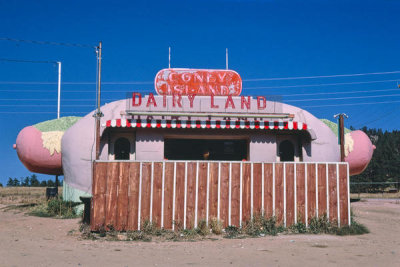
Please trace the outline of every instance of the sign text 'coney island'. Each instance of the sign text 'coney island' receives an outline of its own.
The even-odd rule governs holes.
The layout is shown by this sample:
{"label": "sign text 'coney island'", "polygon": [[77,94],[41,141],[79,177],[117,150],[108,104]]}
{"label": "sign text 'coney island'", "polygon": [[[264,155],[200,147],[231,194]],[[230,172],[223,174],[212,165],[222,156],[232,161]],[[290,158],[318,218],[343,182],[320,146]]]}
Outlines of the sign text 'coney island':
{"label": "sign text 'coney island'", "polygon": [[193,94],[203,96],[208,96],[212,95],[217,96],[239,96],[242,90],[242,81],[240,76],[237,72],[230,70],[217,70],[195,69],[163,69],[156,74],[155,81],[155,89],[158,95],[171,95],[175,94],[184,95],[189,95]]}

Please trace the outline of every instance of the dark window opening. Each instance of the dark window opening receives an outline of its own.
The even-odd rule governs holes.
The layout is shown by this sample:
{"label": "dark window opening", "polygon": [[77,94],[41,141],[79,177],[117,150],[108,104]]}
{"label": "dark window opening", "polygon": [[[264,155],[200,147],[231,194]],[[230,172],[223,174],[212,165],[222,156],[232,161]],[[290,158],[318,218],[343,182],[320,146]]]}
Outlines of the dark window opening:
{"label": "dark window opening", "polygon": [[170,160],[217,160],[236,161],[247,160],[248,153],[247,150],[248,145],[247,140],[219,140],[197,139],[164,139],[164,158]]}
{"label": "dark window opening", "polygon": [[287,140],[284,141],[279,144],[279,151],[280,161],[283,162],[290,161],[294,161],[294,146],[291,141]]}
{"label": "dark window opening", "polygon": [[130,156],[130,143],[128,139],[124,138],[120,137],[122,138],[118,138],[115,142],[114,147],[115,160],[129,160]]}

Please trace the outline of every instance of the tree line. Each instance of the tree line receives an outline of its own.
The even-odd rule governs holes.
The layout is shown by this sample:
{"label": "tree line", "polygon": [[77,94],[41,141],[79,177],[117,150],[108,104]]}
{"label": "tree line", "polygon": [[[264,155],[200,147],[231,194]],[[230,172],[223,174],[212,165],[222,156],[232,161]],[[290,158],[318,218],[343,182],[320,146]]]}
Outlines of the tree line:
{"label": "tree line", "polygon": [[[376,146],[371,161],[366,169],[360,175],[351,176],[350,181],[351,183],[368,182],[376,183],[374,184],[353,184],[351,190],[353,192],[376,192],[395,187],[399,190],[400,174],[400,131],[396,130],[391,132],[386,131],[382,131],[382,129],[370,129],[366,127],[360,129],[365,132],[369,137],[372,143]],[[381,182],[385,182],[388,184],[378,184]],[[388,183],[398,182],[393,184]]]}
{"label": "tree line", "polygon": [[[17,186],[26,187],[51,187],[55,186],[55,181],[51,179],[47,180],[40,181],[38,180],[36,175],[32,174],[31,176],[27,176],[24,178],[16,179],[18,178],[13,178],[9,177],[8,181],[6,185],[6,186],[11,187],[19,187]],[[62,186],[62,179],[60,182],[60,186]]]}

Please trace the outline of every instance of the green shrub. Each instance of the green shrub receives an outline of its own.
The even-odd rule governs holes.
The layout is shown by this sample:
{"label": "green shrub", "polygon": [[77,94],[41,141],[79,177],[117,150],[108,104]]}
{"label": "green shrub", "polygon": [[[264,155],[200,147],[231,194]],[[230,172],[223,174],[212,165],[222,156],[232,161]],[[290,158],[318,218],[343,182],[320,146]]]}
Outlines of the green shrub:
{"label": "green shrub", "polygon": [[207,225],[207,221],[203,219],[204,220],[200,220],[198,223],[197,231],[199,235],[205,236],[209,234],[210,232],[210,230],[208,226]]}
{"label": "green shrub", "polygon": [[225,236],[223,237],[227,238],[231,238],[229,239],[236,238],[238,237],[240,233],[240,229],[238,227],[231,225],[230,225],[225,228]]}
{"label": "green shrub", "polygon": [[217,234],[215,235],[219,235],[221,234],[223,229],[223,225],[221,221],[220,221],[216,218],[212,218],[210,222],[210,227],[212,231],[212,233]]}

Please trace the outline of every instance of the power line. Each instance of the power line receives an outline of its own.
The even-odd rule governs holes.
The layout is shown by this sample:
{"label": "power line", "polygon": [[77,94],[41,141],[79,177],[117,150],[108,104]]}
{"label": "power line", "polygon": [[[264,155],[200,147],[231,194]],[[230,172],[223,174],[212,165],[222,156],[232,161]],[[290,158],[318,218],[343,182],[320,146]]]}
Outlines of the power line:
{"label": "power line", "polygon": [[388,82],[396,82],[400,80],[398,79],[394,79],[396,80],[391,79],[393,80],[382,80],[368,81],[360,82],[362,81],[356,82],[349,82],[333,83],[313,84],[302,85],[282,86],[277,86],[257,87],[246,87],[242,89],[244,89],[248,90],[265,89],[287,88],[297,88],[312,87],[331,86],[342,85],[361,84],[381,83]]}
{"label": "power line", "polygon": [[246,79],[242,81],[247,81],[251,82],[256,81],[262,81],[281,80],[288,80],[307,79],[327,78],[342,77],[350,77],[361,76],[376,75],[395,74],[400,73],[400,71],[392,71],[388,72],[382,72],[366,73],[346,74],[327,75],[315,76],[310,76],[294,77],[274,78],[266,78]]}
{"label": "power line", "polygon": [[[46,61],[30,60],[26,60],[12,59],[0,58],[0,61],[13,62],[31,63],[46,63],[57,64],[57,61]],[[57,84],[56,82],[55,84]]]}
{"label": "power line", "polygon": [[386,97],[393,97],[400,96],[400,94],[393,94],[389,95],[381,95],[369,96],[351,97],[332,98],[327,98],[311,99],[307,99],[291,100],[287,100],[284,102],[298,102],[315,101],[319,101],[334,100],[338,100],[355,99],[373,98]]}
{"label": "power line", "polygon": [[97,48],[97,46],[89,45],[85,44],[71,43],[59,42],[43,41],[31,40],[19,39],[4,37],[2,38],[0,38],[0,40],[7,41],[17,42],[28,43],[44,45],[50,45],[63,46],[78,47]]}
{"label": "power line", "polygon": [[364,105],[382,104],[393,103],[400,103],[400,101],[384,101],[380,102],[372,102],[358,103],[340,104],[336,104],[318,105],[306,106],[302,106],[302,108],[306,108],[321,107],[332,107],[347,106]]}
{"label": "power line", "polygon": [[387,89],[371,90],[353,91],[348,91],[330,92],[313,93],[295,94],[290,94],[282,95],[283,97],[292,96],[296,96],[317,95],[336,94],[346,94],[365,93],[380,92],[395,91],[399,91],[400,93],[400,89],[398,88],[394,89]]}

